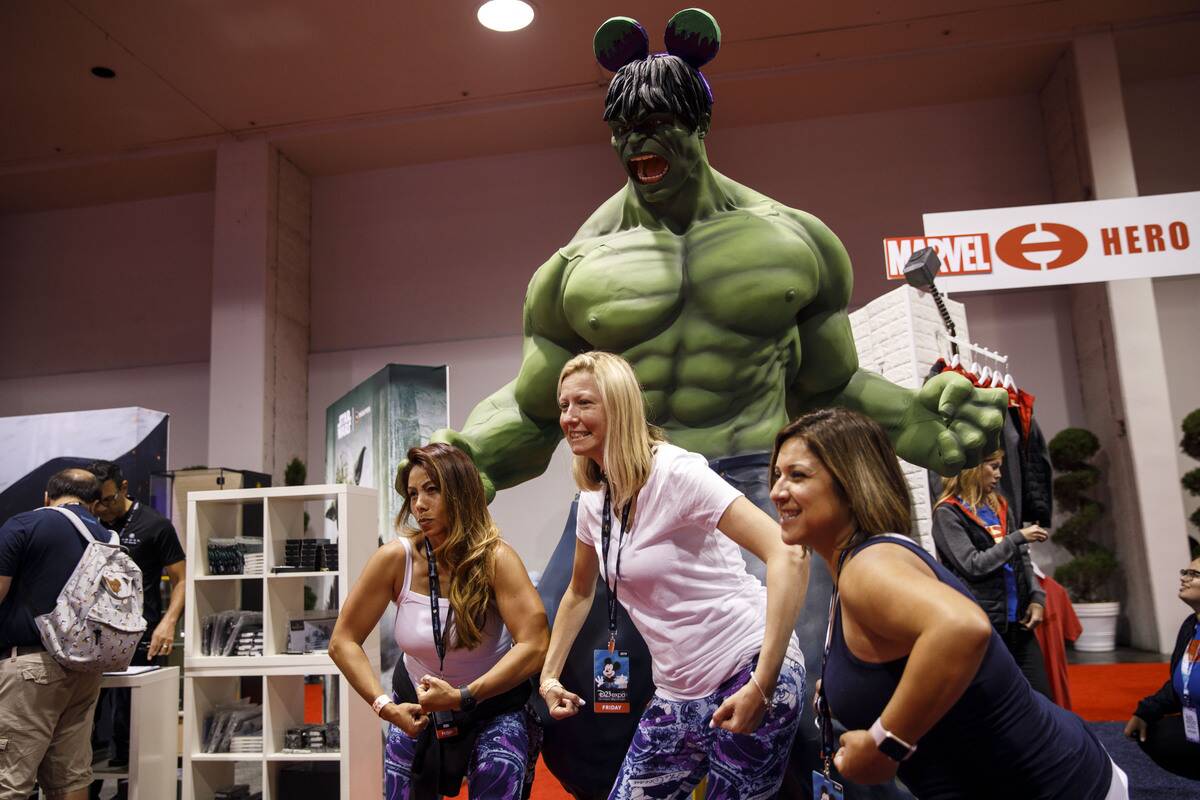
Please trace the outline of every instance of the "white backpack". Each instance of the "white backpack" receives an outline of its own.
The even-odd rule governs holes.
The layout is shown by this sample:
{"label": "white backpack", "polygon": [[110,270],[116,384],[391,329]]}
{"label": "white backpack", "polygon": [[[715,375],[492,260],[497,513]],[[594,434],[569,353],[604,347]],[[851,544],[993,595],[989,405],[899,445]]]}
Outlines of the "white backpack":
{"label": "white backpack", "polygon": [[77,566],[59,594],[55,608],[35,619],[44,647],[64,669],[92,673],[123,670],[128,667],[146,627],[142,614],[143,595],[141,570],[121,545],[101,542],[95,539],[81,519],[66,507],[49,507],[68,518],[88,544]]}

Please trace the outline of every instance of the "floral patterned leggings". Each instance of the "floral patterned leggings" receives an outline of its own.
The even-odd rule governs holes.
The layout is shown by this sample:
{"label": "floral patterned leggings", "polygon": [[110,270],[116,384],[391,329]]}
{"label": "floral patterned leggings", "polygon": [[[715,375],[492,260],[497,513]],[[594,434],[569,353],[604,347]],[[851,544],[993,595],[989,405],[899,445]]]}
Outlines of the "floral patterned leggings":
{"label": "floral patterned leggings", "polygon": [[771,705],[760,727],[753,734],[736,734],[709,726],[710,718],[723,701],[747,683],[754,666],[753,662],[738,670],[711,695],[697,700],[673,701],[655,695],[643,714],[608,800],[680,800],[687,797],[702,778],[708,775],[707,800],[756,800],[773,796],[781,785],[793,740],[799,723],[805,676],[802,665],[785,659]]}

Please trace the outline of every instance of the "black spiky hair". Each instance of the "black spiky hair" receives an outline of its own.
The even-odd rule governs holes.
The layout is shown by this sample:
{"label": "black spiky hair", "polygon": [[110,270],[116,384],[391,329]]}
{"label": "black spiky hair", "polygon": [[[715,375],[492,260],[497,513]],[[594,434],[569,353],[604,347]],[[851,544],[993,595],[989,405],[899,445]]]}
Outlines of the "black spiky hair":
{"label": "black spiky hair", "polygon": [[633,61],[621,67],[610,82],[605,102],[604,121],[633,120],[650,113],[668,113],[675,116],[693,131],[707,132],[711,121],[712,99],[707,85],[701,73],[677,56],[666,54],[656,54],[646,58]]}

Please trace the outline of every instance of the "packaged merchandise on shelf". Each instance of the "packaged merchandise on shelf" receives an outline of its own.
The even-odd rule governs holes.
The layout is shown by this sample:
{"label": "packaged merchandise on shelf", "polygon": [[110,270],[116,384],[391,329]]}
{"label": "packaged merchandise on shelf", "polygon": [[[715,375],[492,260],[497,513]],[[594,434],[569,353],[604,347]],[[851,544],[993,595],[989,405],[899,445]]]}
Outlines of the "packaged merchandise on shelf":
{"label": "packaged merchandise on shelf", "polygon": [[208,575],[263,574],[263,543],[261,538],[253,537],[236,537],[234,538],[210,538],[207,543]]}
{"label": "packaged merchandise on shelf", "polygon": [[[217,706],[206,716],[201,743],[202,751],[207,754],[236,752],[245,753],[262,753],[262,706],[244,698],[236,702]],[[248,749],[257,740],[257,749]],[[232,749],[235,739],[238,743],[238,749]]]}
{"label": "packaged merchandise on shelf", "polygon": [[284,551],[284,569],[307,572],[328,571],[338,571],[338,550],[336,542],[329,539],[302,539],[294,538],[285,540]]}
{"label": "packaged merchandise on shelf", "polygon": [[208,615],[204,618],[201,643],[201,656],[262,656],[264,640],[262,612],[231,610]]}
{"label": "packaged merchandise on shelf", "polygon": [[289,634],[287,652],[293,654],[324,653],[328,651],[329,643],[337,618],[336,612],[313,612],[301,618],[289,620]]}
{"label": "packaged merchandise on shelf", "polygon": [[334,722],[322,724],[312,724],[289,728],[285,730],[283,754],[340,753],[340,731],[338,723]]}
{"label": "packaged merchandise on shelf", "polygon": [[257,792],[251,793],[249,785],[245,784],[236,784],[224,787],[215,791],[213,796],[213,800],[261,800],[262,796],[262,792]]}

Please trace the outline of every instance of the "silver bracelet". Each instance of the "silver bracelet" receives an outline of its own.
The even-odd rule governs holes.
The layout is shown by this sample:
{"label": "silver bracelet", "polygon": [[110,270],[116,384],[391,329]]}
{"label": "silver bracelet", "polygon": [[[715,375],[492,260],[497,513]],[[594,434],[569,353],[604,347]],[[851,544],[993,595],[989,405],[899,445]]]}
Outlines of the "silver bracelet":
{"label": "silver bracelet", "polygon": [[755,685],[761,696],[765,705],[770,706],[770,700],[752,672],[750,678],[751,682]]}
{"label": "silver bracelet", "polygon": [[552,688],[565,688],[558,678],[546,678],[541,683],[539,687],[539,695],[544,699],[547,692]]}

